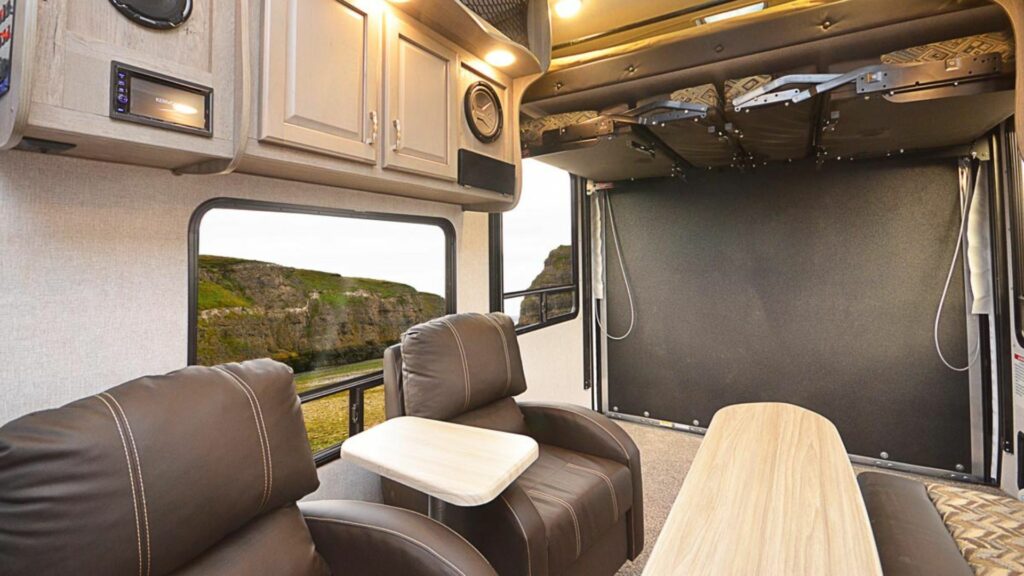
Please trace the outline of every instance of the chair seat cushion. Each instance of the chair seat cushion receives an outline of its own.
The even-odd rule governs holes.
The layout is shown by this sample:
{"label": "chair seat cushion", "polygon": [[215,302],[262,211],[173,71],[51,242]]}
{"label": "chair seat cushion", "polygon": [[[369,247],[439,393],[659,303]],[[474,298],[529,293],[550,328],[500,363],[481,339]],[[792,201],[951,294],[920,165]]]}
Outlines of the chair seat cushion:
{"label": "chair seat cushion", "polygon": [[544,524],[548,543],[550,573],[559,573],[570,565],[593,545],[605,532],[616,524],[631,506],[633,496],[631,477],[628,468],[613,461],[568,450],[541,443],[538,460],[516,481],[527,494],[538,511]]}
{"label": "chair seat cushion", "polygon": [[1010,497],[954,486],[935,484],[927,484],[927,492],[960,550],[976,574],[1024,574],[1024,503]]}

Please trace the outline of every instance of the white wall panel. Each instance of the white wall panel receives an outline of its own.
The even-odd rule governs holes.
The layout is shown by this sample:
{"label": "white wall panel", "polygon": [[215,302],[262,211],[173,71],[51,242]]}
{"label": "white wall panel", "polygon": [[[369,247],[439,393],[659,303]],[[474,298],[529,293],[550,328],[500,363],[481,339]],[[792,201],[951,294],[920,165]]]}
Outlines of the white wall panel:
{"label": "white wall panel", "polygon": [[[188,224],[193,211],[203,202],[214,197],[233,197],[369,211],[428,215],[448,218],[459,232],[463,213],[455,206],[244,175],[216,177],[175,176],[166,171],[19,152],[0,154],[0,392],[0,423],[32,411],[60,405],[142,375],[167,372],[186,365],[188,302]],[[481,257],[464,254],[475,246],[461,246],[462,259],[479,268]],[[468,279],[474,275],[464,270],[459,275]],[[480,248],[486,263],[486,241]],[[486,279],[486,265],[480,273]]]}

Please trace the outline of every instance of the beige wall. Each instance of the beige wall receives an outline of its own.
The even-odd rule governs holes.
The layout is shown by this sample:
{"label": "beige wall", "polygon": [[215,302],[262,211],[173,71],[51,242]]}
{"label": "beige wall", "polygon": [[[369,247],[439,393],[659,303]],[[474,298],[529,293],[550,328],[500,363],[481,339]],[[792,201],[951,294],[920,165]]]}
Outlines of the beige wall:
{"label": "beige wall", "polygon": [[[142,375],[167,372],[184,366],[187,360],[188,226],[192,213],[204,201],[222,196],[348,209],[442,217],[452,221],[457,235],[458,310],[485,312],[488,308],[487,214],[465,213],[455,206],[245,175],[210,177],[175,176],[166,171],[21,152],[0,153],[0,393],[0,424],[32,411],[58,406]],[[568,401],[589,406],[589,397],[582,389],[582,330],[579,319],[522,336],[522,348],[532,399]],[[321,469],[322,489],[314,496],[374,499],[379,493],[378,483],[364,473],[338,462]]]}
{"label": "beige wall", "polygon": [[[527,392],[518,398],[526,400],[568,402],[591,407],[590,392],[583,389],[583,326],[581,316],[573,320],[527,333],[519,337],[528,387]],[[468,277],[464,280],[460,271],[460,311],[486,312],[489,308],[488,246],[488,215],[477,213],[465,213],[463,223],[463,259]],[[467,288],[465,298],[461,300],[462,288]],[[477,246],[484,246],[485,250],[477,250]],[[479,277],[479,270],[483,270],[483,276]]]}
{"label": "beige wall", "polygon": [[477,301],[480,297],[468,293],[486,286],[486,242],[482,244],[483,259],[475,254],[475,245],[462,243],[462,211],[455,206],[242,175],[211,177],[175,176],[166,171],[18,152],[0,154],[0,311],[0,423],[31,411],[56,406],[145,374],[162,373],[187,364],[188,223],[193,212],[199,204],[214,197],[234,197],[350,209],[436,216],[450,219],[460,237],[459,300]]}

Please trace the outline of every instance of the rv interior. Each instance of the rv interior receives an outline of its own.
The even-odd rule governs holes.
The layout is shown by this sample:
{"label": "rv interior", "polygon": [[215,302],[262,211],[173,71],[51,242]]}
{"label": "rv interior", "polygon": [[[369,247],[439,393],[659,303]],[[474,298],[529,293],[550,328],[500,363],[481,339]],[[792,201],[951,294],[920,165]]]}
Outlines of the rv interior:
{"label": "rv interior", "polygon": [[341,575],[452,576],[915,575],[1024,574],[1024,138],[1024,2],[1005,0],[0,0],[0,575]]}

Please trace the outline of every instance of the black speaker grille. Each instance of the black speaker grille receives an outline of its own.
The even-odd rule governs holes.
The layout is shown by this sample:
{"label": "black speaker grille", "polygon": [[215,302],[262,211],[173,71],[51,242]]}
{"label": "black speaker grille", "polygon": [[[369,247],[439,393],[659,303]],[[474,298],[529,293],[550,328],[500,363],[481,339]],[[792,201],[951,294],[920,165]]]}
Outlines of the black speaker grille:
{"label": "black speaker grille", "polygon": [[527,14],[530,0],[461,0],[463,4],[479,15],[513,41],[525,47],[529,47],[529,41],[527,25]]}
{"label": "black speaker grille", "polygon": [[192,0],[110,0],[113,5],[124,15],[138,24],[152,28],[165,29],[177,27],[188,19],[192,11]]}

